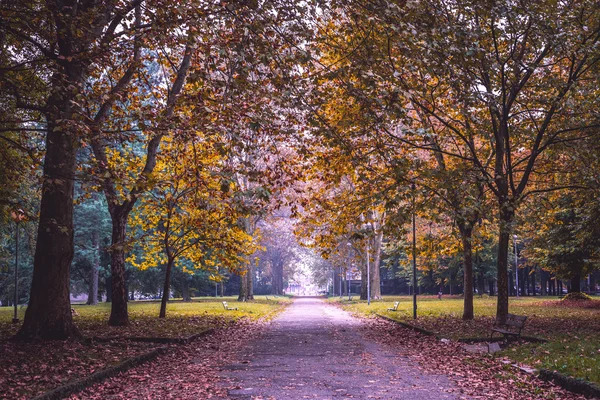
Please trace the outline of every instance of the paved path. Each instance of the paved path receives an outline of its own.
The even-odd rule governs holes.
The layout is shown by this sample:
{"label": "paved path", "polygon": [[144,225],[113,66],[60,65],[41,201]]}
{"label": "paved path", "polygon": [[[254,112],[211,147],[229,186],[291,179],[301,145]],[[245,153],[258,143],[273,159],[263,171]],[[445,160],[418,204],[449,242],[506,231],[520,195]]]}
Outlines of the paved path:
{"label": "paved path", "polygon": [[268,331],[245,350],[240,363],[224,366],[222,376],[232,381],[235,388],[229,391],[229,399],[274,399],[278,400],[309,399],[340,399],[344,398],[365,399],[459,399],[457,395],[448,391],[456,386],[445,376],[427,374],[421,371],[407,358],[393,350],[385,348],[363,337],[359,331],[361,320],[319,299],[299,298],[278,317]]}

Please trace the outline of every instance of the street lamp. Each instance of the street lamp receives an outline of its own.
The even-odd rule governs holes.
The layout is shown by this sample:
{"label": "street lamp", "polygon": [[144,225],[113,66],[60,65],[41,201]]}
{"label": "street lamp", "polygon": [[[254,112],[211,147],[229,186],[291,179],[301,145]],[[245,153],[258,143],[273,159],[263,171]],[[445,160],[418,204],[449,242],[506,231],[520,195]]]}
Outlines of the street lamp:
{"label": "street lamp", "polygon": [[519,286],[518,267],[518,262],[517,247],[516,243],[517,235],[513,233],[514,256],[515,258],[515,278],[516,286],[516,296],[518,299],[519,295]]}
{"label": "street lamp", "polygon": [[19,242],[20,222],[24,220],[25,216],[24,212],[20,208],[11,213],[11,218],[15,221],[16,225],[15,242],[15,261],[14,284],[14,315],[12,321],[14,323],[18,323],[19,321],[17,313],[18,311],[17,307],[18,305],[18,277],[19,255]]}

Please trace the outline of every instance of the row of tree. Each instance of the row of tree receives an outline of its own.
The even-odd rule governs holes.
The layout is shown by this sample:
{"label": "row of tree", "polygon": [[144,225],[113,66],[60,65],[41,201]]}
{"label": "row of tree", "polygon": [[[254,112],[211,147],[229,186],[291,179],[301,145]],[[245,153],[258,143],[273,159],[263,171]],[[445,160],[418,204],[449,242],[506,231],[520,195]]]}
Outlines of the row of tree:
{"label": "row of tree", "polygon": [[[259,250],[257,224],[269,210],[279,206],[274,196],[293,177],[282,173],[282,144],[293,132],[295,95],[287,87],[305,53],[298,48],[306,32],[307,4],[283,1],[265,3],[193,1],[175,5],[161,0],[81,0],[49,1],[28,0],[3,4],[0,16],[0,100],[2,107],[0,138],[7,146],[1,167],[3,224],[6,228],[12,210],[22,210],[36,225],[31,288],[24,322],[16,337],[23,339],[62,339],[80,335],[71,318],[69,295],[75,242],[80,246],[76,263],[91,262],[94,286],[99,268],[101,247],[108,249],[110,271],[111,325],[128,325],[127,264],[143,269],[161,264],[165,269],[161,317],[170,291],[170,277],[175,267],[190,273],[200,267],[217,280],[225,271],[243,274],[241,299],[252,298],[253,254]],[[102,243],[107,227],[110,231],[110,244]],[[85,211],[86,204],[99,212]]]}
{"label": "row of tree", "polygon": [[[410,264],[414,251],[419,269],[441,271],[460,259],[464,292],[464,319],[473,319],[473,274],[488,249],[494,249],[494,255],[486,254],[497,288],[497,319],[502,323],[508,312],[509,275],[514,235],[519,243],[523,265],[548,271],[563,279],[571,279],[571,290],[578,291],[581,279],[598,268],[600,243],[598,234],[600,145],[599,87],[600,47],[600,5],[596,2],[498,2],[429,0],[416,2],[393,1],[340,3],[331,13],[327,24],[321,25],[315,47],[316,59],[311,72],[314,137],[311,182],[304,194],[312,200],[298,213],[305,220],[307,242],[333,257],[335,266],[348,265],[348,247],[361,266],[363,284],[367,262],[375,265],[371,279],[371,297],[380,296],[378,270],[383,246],[388,258],[400,257]],[[418,247],[414,250],[407,232],[412,215],[416,214]],[[361,297],[366,297],[366,284]]]}

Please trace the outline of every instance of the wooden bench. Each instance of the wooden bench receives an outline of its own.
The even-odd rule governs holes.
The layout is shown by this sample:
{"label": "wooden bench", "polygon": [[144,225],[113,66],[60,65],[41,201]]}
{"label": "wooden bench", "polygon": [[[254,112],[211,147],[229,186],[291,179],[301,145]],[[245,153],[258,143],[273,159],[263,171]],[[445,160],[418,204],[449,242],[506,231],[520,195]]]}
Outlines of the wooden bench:
{"label": "wooden bench", "polygon": [[401,302],[397,301],[393,304],[395,305],[391,308],[386,309],[389,311],[397,311],[398,309],[399,303]]}
{"label": "wooden bench", "polygon": [[505,340],[510,336],[515,336],[520,340],[521,336],[521,332],[524,326],[527,316],[521,316],[512,314],[508,314],[505,324],[495,324],[491,329],[490,339],[492,339],[495,332],[500,333],[504,336]]}
{"label": "wooden bench", "polygon": [[238,310],[238,308],[229,307],[226,301],[223,301],[222,303],[225,310],[231,311]]}

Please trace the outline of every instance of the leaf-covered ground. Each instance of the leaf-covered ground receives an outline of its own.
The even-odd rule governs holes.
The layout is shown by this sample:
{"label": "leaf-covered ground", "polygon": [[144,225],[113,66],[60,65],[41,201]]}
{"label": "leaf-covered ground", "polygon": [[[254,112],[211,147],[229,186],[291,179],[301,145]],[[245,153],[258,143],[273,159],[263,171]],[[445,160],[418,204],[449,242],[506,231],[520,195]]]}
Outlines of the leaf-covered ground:
{"label": "leaf-covered ground", "polygon": [[241,319],[225,328],[216,330],[213,334],[187,344],[175,347],[169,353],[159,356],[156,360],[139,366],[93,386],[70,397],[70,399],[169,399],[192,400],[218,398],[227,398],[227,388],[220,384],[219,371],[220,366],[232,362],[237,356],[239,349],[262,332],[264,325],[261,321]]}
{"label": "leaf-covered ground", "polygon": [[83,342],[54,341],[43,343],[16,343],[3,341],[0,345],[0,398],[13,399],[26,399],[43,393],[69,381],[82,378],[106,367],[117,364],[125,359],[145,353],[158,345],[150,343],[115,342],[87,344]]}
{"label": "leaf-covered ground", "polygon": [[[111,304],[101,304],[97,306],[73,305],[78,314],[74,316],[75,323],[86,338],[98,337],[115,339],[107,342],[90,341],[66,342],[57,341],[42,343],[16,343],[7,340],[17,331],[19,325],[11,323],[12,315],[8,307],[0,310],[0,398],[28,398],[39,394],[72,380],[80,379],[106,367],[120,363],[124,360],[147,352],[165,344],[136,342],[127,339],[136,337],[153,338],[185,338],[212,328],[218,331],[230,329],[235,323],[243,326],[260,319],[268,319],[284,308],[291,301],[285,297],[267,301],[264,297],[253,302],[239,303],[233,298],[226,298],[231,307],[238,307],[239,311],[225,311],[220,300],[200,300],[189,303],[177,302],[169,303],[165,320],[157,318],[160,303],[154,302],[133,302],[129,303],[130,325],[126,327],[111,327],[107,325]],[[24,310],[21,308],[21,321]]]}
{"label": "leaf-covered ground", "polygon": [[369,319],[363,328],[364,335],[370,339],[399,350],[413,360],[419,363],[420,368],[433,373],[440,373],[448,376],[456,382],[464,398],[479,399],[516,400],[545,399],[583,399],[583,397],[564,390],[551,383],[542,381],[531,375],[522,372],[509,365],[503,364],[500,359],[492,359],[483,355],[467,353],[460,344],[454,341],[443,342],[433,337],[425,336],[390,322],[379,319]]}
{"label": "leaf-covered ground", "polygon": [[[501,354],[511,359],[539,368],[545,368],[600,384],[600,301],[586,302],[563,302],[555,298],[542,298],[538,296],[510,300],[510,313],[528,316],[523,335],[536,336],[548,339],[550,343],[513,345]],[[476,298],[474,302],[475,319],[471,321],[462,321],[463,299],[447,298],[440,300],[434,297],[418,297],[418,320],[412,319],[412,297],[386,297],[382,300],[374,301],[369,307],[366,302],[335,299],[346,309],[364,315],[373,315],[377,313],[412,324],[436,333],[440,336],[452,339],[480,337],[489,337],[496,309],[496,298]],[[387,308],[392,307],[394,301],[401,301],[397,311],[388,311]]]}
{"label": "leaf-covered ground", "polygon": [[[250,396],[229,395],[244,389],[223,375],[228,366],[239,366],[238,373],[243,373],[245,364],[249,374],[255,374],[262,370],[252,350],[252,343],[263,340],[272,327],[262,325],[256,321],[242,320],[207,337],[184,346],[179,346],[152,362],[140,366],[94,386],[70,399],[177,399],[250,398]],[[371,343],[375,342],[402,357],[408,357],[412,373],[418,375],[424,370],[434,375],[445,375],[455,382],[457,387],[436,387],[432,390],[448,390],[463,399],[556,399],[583,399],[548,383],[484,356],[466,353],[460,345],[454,342],[444,343],[382,320],[370,319],[353,328],[346,326],[331,338],[324,334],[314,340],[327,347],[327,340],[349,339],[349,329],[358,329],[362,338],[364,351],[356,356],[355,362],[367,369],[378,367],[370,364]],[[287,363],[280,360],[279,367],[295,378],[287,383],[286,387],[303,387],[310,384],[294,374],[297,359],[311,355],[292,351]],[[372,384],[364,395],[345,391],[336,391],[335,398],[376,398],[377,387]],[[286,338],[278,332],[279,345],[259,354],[286,354]],[[411,390],[400,393],[390,392],[388,396],[379,398],[411,398]],[[355,374],[339,374],[336,379],[346,380],[350,384],[359,378]],[[299,347],[298,338],[293,329],[289,333],[289,343]],[[327,365],[316,365],[312,373],[322,377]],[[276,398],[281,400],[289,398],[290,391],[287,396],[253,396],[254,400]],[[253,387],[265,388],[265,381],[250,381]],[[376,362],[392,362],[393,358],[387,358]],[[315,395],[301,398],[323,398]],[[317,318],[325,314],[314,313]]]}

